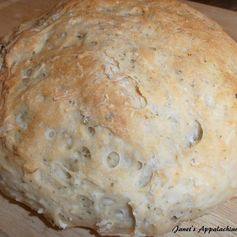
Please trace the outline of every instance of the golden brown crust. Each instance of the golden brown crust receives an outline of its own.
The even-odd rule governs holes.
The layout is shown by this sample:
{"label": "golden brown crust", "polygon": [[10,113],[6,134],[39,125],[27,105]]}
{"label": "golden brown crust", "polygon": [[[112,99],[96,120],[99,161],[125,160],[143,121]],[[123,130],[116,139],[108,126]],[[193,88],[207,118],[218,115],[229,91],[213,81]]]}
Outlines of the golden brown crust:
{"label": "golden brown crust", "polygon": [[70,0],[59,6],[52,12],[36,22],[23,27],[11,37],[6,38],[5,47],[7,53],[2,57],[3,67],[0,77],[1,85],[1,95],[0,142],[1,146],[0,169],[0,186],[5,192],[45,214],[51,220],[63,228],[67,226],[83,226],[95,228],[102,234],[121,235],[135,234],[139,236],[146,235],[157,235],[166,231],[178,221],[194,217],[207,208],[211,207],[233,195],[237,186],[236,172],[237,134],[237,45],[217,24],[193,9],[176,1],[154,0],[125,1],[101,0],[80,1]]}

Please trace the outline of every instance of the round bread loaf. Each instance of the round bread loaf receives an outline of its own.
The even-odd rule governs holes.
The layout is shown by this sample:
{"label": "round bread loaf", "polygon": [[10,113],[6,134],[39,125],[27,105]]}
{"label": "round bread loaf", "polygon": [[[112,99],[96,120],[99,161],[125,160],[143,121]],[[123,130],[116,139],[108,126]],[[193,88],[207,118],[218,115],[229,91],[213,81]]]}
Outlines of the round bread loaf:
{"label": "round bread loaf", "polygon": [[1,191],[36,210],[61,228],[81,226],[96,229],[101,235],[142,236],[156,236],[169,230],[178,222],[196,217],[208,209],[236,194],[237,178],[237,45],[218,25],[190,7],[173,0],[80,0],[70,0],[56,7],[51,13],[28,25],[21,26],[17,32],[6,38],[1,48],[0,103],[0,185]]}

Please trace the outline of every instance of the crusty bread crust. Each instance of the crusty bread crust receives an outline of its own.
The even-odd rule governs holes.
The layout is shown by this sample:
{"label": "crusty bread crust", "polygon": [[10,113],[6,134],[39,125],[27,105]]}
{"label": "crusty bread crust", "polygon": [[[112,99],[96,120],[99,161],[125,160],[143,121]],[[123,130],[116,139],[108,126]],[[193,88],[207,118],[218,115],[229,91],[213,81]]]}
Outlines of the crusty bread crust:
{"label": "crusty bread crust", "polygon": [[236,193],[237,179],[237,45],[217,24],[193,9],[176,1],[156,0],[81,0],[70,0],[59,6],[36,22],[23,26],[11,36],[6,38],[0,53],[0,89],[1,93],[0,112],[0,187],[3,192],[43,214],[51,221],[62,228],[77,226],[91,227],[103,235],[118,235],[155,236],[170,230],[177,222],[195,217]]}

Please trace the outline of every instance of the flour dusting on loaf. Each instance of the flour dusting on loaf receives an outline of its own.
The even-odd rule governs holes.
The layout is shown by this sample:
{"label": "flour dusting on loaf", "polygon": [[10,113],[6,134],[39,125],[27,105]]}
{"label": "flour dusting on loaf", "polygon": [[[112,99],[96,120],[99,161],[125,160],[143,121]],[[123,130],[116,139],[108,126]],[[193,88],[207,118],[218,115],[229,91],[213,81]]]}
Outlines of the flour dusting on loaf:
{"label": "flour dusting on loaf", "polygon": [[102,235],[141,236],[156,236],[170,230],[179,222],[197,217],[212,207],[236,194],[237,181],[237,44],[216,23],[184,4],[171,0],[115,0],[69,0],[59,5],[51,12],[32,23],[21,26],[19,30],[4,39],[0,48],[0,190],[7,195],[29,206],[54,224],[62,228],[78,226],[92,228]]}

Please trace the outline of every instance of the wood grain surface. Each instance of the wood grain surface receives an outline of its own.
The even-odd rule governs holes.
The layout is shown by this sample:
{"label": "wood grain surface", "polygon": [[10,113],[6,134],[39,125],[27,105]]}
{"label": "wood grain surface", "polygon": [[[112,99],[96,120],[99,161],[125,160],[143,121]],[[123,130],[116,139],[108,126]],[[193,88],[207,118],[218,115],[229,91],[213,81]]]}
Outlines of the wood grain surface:
{"label": "wood grain surface", "polygon": [[230,10],[237,11],[237,1],[235,0],[223,0],[225,1],[221,0],[192,0],[192,1],[205,4],[210,5],[216,6],[218,7],[225,8]]}
{"label": "wood grain surface", "polygon": [[[64,231],[55,229],[50,226],[39,216],[25,207],[7,199],[0,194],[0,237],[88,237],[93,236],[89,231],[78,228],[69,229]],[[168,233],[162,237],[195,237],[199,236],[222,237],[232,237],[237,236],[237,232],[218,232],[204,233],[204,228],[214,228],[218,226],[221,228],[228,226],[233,228],[237,228],[237,199],[233,198],[232,200],[220,205],[202,217],[194,221],[183,223],[180,227],[184,228],[195,227],[197,230],[190,232],[186,232]],[[7,34],[15,27],[24,22],[40,15],[44,12],[53,7],[60,0],[0,0],[0,36]],[[189,4],[220,23],[223,27],[233,38],[237,40],[237,13],[231,11],[208,6],[196,3],[188,2]]]}

